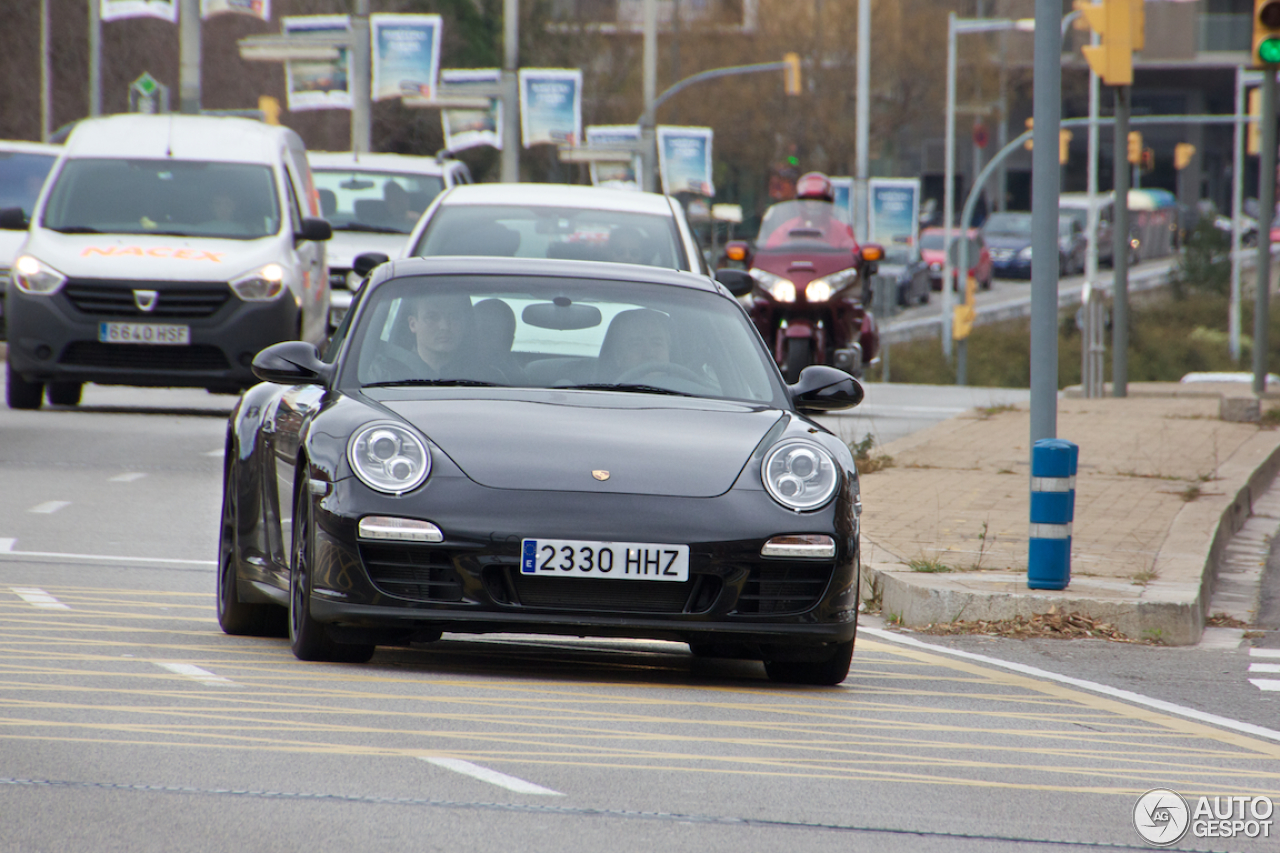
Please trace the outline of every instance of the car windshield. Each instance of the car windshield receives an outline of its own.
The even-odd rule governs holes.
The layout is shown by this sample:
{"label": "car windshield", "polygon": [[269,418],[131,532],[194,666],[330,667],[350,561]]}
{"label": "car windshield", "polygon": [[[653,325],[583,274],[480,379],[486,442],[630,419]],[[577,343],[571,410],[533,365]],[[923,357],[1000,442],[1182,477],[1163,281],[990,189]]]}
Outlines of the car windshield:
{"label": "car windshield", "polygon": [[51,155],[21,152],[0,152],[0,209],[9,208],[20,208],[29,215],[32,211],[44,181],[57,157]]}
{"label": "car windshield", "polygon": [[1059,229],[1061,234],[1063,227],[1063,222],[1069,222],[1073,221],[1079,223],[1082,229],[1087,226],[1088,211],[1084,208],[1070,207],[1062,207],[1060,210],[1060,220]]}
{"label": "car windshield", "polygon": [[857,247],[850,226],[842,220],[834,204],[820,200],[805,199],[782,202],[771,206],[765,213],[756,241],[757,249],[784,251],[849,251]]}
{"label": "car windshield", "polygon": [[1070,237],[1075,233],[1074,229],[1076,225],[1076,221],[1071,216],[1064,216],[1059,218],[1058,227],[1058,233],[1060,237]]}
{"label": "car windshield", "polygon": [[335,230],[366,231],[408,234],[426,209],[443,188],[443,179],[439,176],[408,173],[396,173],[313,167],[313,178],[318,191],[322,214]]}
{"label": "car windshield", "polygon": [[944,248],[944,236],[942,232],[926,232],[921,235],[920,244],[922,250],[939,251]]}
{"label": "car windshield", "polygon": [[160,160],[86,159],[68,160],[57,176],[41,221],[45,228],[71,233],[164,234],[179,236],[256,239],[280,232],[280,207],[270,167],[256,164]]}
{"label": "car windshield", "polygon": [[1032,232],[1032,217],[1030,213],[995,213],[990,216],[984,225],[983,232],[989,235],[994,235],[1024,237],[1029,237]]}
{"label": "car windshield", "polygon": [[474,255],[624,262],[673,269],[690,269],[680,246],[673,217],[622,211],[560,207],[444,204],[437,210],[413,251],[414,256]]}
{"label": "car windshield", "polygon": [[735,302],[715,293],[681,287],[626,281],[531,276],[460,275],[407,277],[387,282],[367,293],[349,331],[341,381],[366,386],[490,385],[615,391],[742,400],[782,406],[786,397],[776,370],[752,325]]}

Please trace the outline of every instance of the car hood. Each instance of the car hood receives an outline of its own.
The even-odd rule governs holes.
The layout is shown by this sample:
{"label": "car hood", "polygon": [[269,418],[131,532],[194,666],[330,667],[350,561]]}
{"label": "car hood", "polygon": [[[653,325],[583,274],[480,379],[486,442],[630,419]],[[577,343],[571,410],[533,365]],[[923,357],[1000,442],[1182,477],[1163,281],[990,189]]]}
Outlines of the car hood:
{"label": "car hood", "polygon": [[[774,408],[729,402],[673,399],[647,395],[594,392],[567,392],[540,399],[455,399],[387,400],[382,404],[422,431],[472,480],[490,488],[556,491],[585,491],[709,498],[729,491],[760,442],[786,413]],[[609,472],[603,481],[596,472]]]}
{"label": "car hood", "polygon": [[253,240],[194,238],[154,235],[66,234],[37,228],[30,231],[22,251],[38,258],[66,276],[105,279],[200,281],[227,281],[280,259],[280,239],[276,235]]}
{"label": "car hood", "polygon": [[363,253],[376,252],[384,254],[391,258],[399,257],[404,251],[409,234],[388,234],[340,230],[335,229],[331,238],[326,244],[326,259],[331,270],[349,270],[355,257]]}
{"label": "car hood", "polygon": [[988,234],[984,236],[988,249],[1020,249],[1030,245],[1032,241],[1030,237],[1014,235]]}

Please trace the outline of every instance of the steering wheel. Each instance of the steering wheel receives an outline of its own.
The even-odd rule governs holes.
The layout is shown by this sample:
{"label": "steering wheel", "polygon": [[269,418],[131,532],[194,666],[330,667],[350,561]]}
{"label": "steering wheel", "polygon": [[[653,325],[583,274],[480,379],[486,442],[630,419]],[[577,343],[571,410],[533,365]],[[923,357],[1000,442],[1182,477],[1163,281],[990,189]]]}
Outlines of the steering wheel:
{"label": "steering wheel", "polygon": [[643,363],[629,369],[620,375],[617,380],[618,384],[643,384],[639,381],[651,375],[667,375],[692,381],[702,387],[706,387],[706,379],[687,367],[671,362],[655,360]]}

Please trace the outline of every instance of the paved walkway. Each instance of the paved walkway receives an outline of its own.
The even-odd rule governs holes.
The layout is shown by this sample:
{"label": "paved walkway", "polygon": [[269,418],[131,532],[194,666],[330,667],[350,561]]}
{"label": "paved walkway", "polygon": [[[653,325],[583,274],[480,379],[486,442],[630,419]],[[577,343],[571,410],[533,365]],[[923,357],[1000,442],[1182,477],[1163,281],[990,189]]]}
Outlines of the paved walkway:
{"label": "paved walkway", "polygon": [[[911,626],[965,620],[1003,619],[1046,612],[1052,607],[1110,623],[1128,636],[1179,645],[1200,642],[1218,567],[1225,562],[1232,535],[1243,525],[1280,468],[1280,431],[1219,418],[1223,395],[1251,398],[1247,385],[1151,384],[1131,384],[1129,398],[1059,399],[1056,436],[1079,444],[1070,585],[1063,591],[1029,590],[1026,584],[1029,515],[1030,421],[1027,405],[974,410],[875,450],[892,458],[892,465],[862,476],[864,598],[879,599],[885,616]],[[1265,398],[1263,410],[1279,402]]]}

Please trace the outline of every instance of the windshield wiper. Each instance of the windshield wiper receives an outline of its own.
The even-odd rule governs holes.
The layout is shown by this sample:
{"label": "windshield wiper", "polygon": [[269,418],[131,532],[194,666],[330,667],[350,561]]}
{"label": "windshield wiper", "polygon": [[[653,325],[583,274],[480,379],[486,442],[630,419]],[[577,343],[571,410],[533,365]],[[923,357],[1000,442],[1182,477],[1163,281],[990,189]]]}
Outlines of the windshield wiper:
{"label": "windshield wiper", "polygon": [[408,230],[404,230],[392,227],[372,225],[356,222],[353,222],[337,226],[336,225],[335,230],[341,230],[359,232],[397,234],[409,234]]}
{"label": "windshield wiper", "polygon": [[94,234],[103,233],[98,229],[87,226],[66,226],[62,227],[54,227],[50,229],[65,234]]}
{"label": "windshield wiper", "polygon": [[593,383],[580,385],[564,386],[556,386],[555,390],[604,390],[634,392],[678,396],[692,397],[696,395],[658,386],[642,384]]}
{"label": "windshield wiper", "polygon": [[501,383],[487,381],[464,379],[439,379],[405,378],[405,379],[367,383],[361,386],[365,388],[408,386],[454,386],[477,387],[507,387]]}

